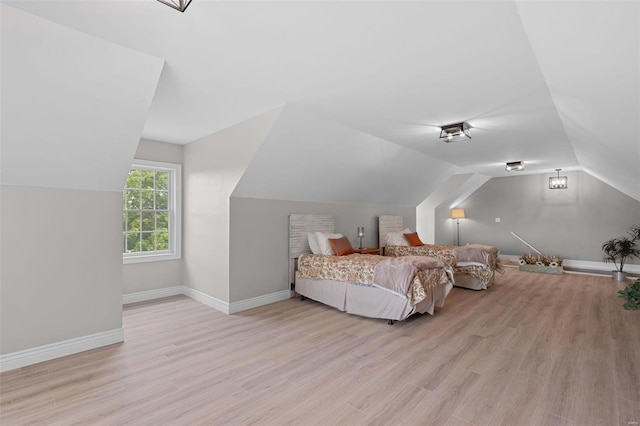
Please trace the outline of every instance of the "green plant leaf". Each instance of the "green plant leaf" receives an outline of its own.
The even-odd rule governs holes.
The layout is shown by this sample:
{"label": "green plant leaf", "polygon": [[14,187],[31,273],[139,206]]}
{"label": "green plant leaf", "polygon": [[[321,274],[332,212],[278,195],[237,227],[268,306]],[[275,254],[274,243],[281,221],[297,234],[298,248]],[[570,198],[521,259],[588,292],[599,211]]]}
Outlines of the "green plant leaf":
{"label": "green plant leaf", "polygon": [[624,303],[623,308],[629,310],[640,310],[640,278],[633,283],[629,285],[623,290],[618,291],[619,296],[623,298],[627,301]]}

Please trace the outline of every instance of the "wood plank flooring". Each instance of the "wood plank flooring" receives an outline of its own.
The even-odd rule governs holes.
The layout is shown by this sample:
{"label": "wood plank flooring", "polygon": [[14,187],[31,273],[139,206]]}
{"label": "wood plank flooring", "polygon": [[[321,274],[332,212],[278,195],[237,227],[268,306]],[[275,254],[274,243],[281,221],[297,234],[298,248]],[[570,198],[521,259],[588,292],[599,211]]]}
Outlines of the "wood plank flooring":
{"label": "wood plank flooring", "polygon": [[479,292],[455,288],[442,308],[433,316],[419,315],[390,326],[384,321],[351,316],[309,300],[292,299],[229,316],[183,296],[125,306],[124,316],[126,342],[0,374],[0,424],[5,425],[196,425],[365,425],[638,425],[640,421],[640,311],[625,311],[616,292],[621,286],[607,277],[574,274],[554,275],[521,272],[509,267],[490,290]]}

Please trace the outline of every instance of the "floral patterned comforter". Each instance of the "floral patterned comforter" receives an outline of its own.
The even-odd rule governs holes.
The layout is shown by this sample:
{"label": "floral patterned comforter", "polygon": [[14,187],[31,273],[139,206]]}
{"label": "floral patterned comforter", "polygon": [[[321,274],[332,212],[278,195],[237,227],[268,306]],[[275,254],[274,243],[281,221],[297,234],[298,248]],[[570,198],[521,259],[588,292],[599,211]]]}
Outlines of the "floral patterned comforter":
{"label": "floral patterned comforter", "polygon": [[[316,255],[311,254],[301,256],[298,260],[298,273],[301,278],[322,279],[351,282],[363,285],[375,285],[374,279],[377,264],[389,259],[384,256],[363,254],[353,254],[344,256],[326,255]],[[406,284],[407,291],[405,295],[413,306],[427,297],[428,291],[437,286],[449,282],[451,269],[443,262],[443,266],[419,269],[415,275],[411,278],[411,282]]]}
{"label": "floral patterned comforter", "polygon": [[487,246],[483,249],[488,252],[487,266],[473,265],[458,266],[455,252],[456,246],[426,244],[421,246],[387,246],[385,249],[385,255],[394,257],[403,256],[429,256],[438,258],[450,265],[453,269],[455,274],[466,274],[474,276],[480,282],[486,286],[492,280],[495,271],[503,274],[504,270],[499,257],[499,253],[496,247]]}

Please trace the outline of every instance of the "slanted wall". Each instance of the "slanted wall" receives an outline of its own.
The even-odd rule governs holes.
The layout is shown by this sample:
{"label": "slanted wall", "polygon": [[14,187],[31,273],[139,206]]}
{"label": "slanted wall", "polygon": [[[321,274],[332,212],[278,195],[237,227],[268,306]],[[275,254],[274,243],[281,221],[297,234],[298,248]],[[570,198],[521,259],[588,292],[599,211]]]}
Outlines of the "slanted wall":
{"label": "slanted wall", "polygon": [[[66,354],[122,340],[122,190],[163,65],[163,60],[110,43],[26,13],[3,3],[1,16],[2,142],[0,202],[0,353],[4,370]],[[56,345],[56,351],[51,351],[49,345]]]}
{"label": "slanted wall", "polygon": [[280,114],[280,109],[276,109],[186,145],[183,152],[184,163],[183,170],[183,258],[184,284],[200,292],[224,302],[229,302],[229,282],[230,196],[274,122]]}

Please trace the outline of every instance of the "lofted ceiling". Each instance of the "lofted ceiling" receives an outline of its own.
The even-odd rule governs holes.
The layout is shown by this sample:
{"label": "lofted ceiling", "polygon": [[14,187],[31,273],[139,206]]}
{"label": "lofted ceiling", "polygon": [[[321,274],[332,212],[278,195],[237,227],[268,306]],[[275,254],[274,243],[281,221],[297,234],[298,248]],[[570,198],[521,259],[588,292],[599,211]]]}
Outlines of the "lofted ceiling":
{"label": "lofted ceiling", "polygon": [[[404,149],[397,157],[414,169],[421,160],[426,166],[419,179],[434,184],[403,200],[417,204],[450,175],[479,174],[488,178],[505,176],[504,162],[524,160],[527,173],[553,173],[553,169],[583,170],[640,201],[640,5],[638,1],[341,1],[259,1],[255,2],[195,0],[183,14],[152,0],[114,1],[3,1],[4,4],[109,43],[166,61],[144,122],[141,137],[183,145],[284,105],[287,111],[270,136],[272,150],[255,159],[257,164],[238,189],[238,193],[253,195],[251,182],[261,182],[260,172],[277,167],[266,163],[295,147],[298,157],[312,159],[324,141],[319,135],[346,135],[344,141],[357,139],[358,153],[367,149],[362,140],[370,140],[375,149],[391,153],[395,145]],[[471,124],[472,140],[447,144],[438,140],[439,126],[465,120]],[[314,129],[314,137],[305,138],[300,122],[328,125]],[[96,100],[109,95],[114,86],[108,83],[94,89]],[[339,156],[339,138],[330,144],[335,156]],[[363,162],[374,155],[349,154]],[[3,37],[14,36],[19,46],[20,35],[3,31]],[[3,92],[3,114],[13,106],[5,103]],[[374,172],[363,164],[362,171]],[[272,142],[275,134],[282,143]]]}

